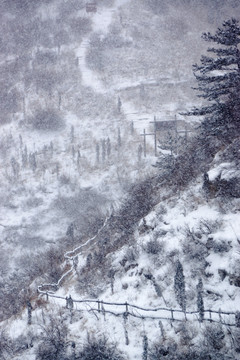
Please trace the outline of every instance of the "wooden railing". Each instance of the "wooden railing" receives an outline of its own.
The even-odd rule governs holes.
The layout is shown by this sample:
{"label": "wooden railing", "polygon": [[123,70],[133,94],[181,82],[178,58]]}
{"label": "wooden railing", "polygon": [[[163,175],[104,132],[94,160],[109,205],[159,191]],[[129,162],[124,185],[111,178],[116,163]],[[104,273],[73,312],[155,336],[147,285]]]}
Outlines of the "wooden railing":
{"label": "wooden railing", "polygon": [[71,310],[92,312],[104,315],[109,314],[118,317],[122,316],[126,317],[130,316],[141,319],[161,320],[178,321],[196,321],[200,322],[205,321],[219,323],[223,325],[230,326],[240,327],[240,312],[229,312],[227,311],[207,309],[203,311],[203,318],[199,313],[199,311],[184,311],[180,309],[173,309],[164,307],[150,308],[144,307],[126,302],[110,302],[102,300],[98,300],[84,299],[80,300],[71,298],[71,296],[65,298],[51,293],[45,292],[46,299],[49,300],[49,297],[58,299],[63,302],[64,305]]}

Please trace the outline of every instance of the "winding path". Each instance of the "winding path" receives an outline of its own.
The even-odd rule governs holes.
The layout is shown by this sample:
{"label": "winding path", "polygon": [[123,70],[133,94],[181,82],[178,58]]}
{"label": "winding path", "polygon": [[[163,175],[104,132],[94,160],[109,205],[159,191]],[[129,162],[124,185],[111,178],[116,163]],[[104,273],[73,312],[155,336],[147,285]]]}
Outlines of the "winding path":
{"label": "winding path", "polygon": [[38,285],[37,289],[39,293],[46,294],[46,293],[53,294],[58,290],[61,284],[66,277],[71,273],[72,273],[75,267],[75,262],[78,256],[81,255],[81,249],[88,245],[90,243],[94,241],[100,233],[105,227],[111,215],[105,219],[104,223],[100,229],[98,231],[96,235],[89,239],[83,244],[80,245],[73,250],[69,251],[64,254],[65,261],[71,261],[72,263],[71,268],[64,273],[62,275],[56,283],[47,283],[39,285]]}
{"label": "winding path", "polygon": [[[91,87],[96,93],[105,93],[111,91],[111,89],[105,87],[102,82],[97,72],[91,70],[88,66],[86,62],[86,56],[90,43],[90,37],[92,33],[83,38],[80,46],[75,49],[75,54],[78,59],[78,63],[82,76],[82,81],[84,86]],[[131,0],[115,0],[114,4],[111,8],[103,7],[98,7],[97,12],[90,15],[92,20],[93,32],[98,33],[107,34],[109,26],[112,22],[113,14],[117,11],[119,7],[129,2]]]}

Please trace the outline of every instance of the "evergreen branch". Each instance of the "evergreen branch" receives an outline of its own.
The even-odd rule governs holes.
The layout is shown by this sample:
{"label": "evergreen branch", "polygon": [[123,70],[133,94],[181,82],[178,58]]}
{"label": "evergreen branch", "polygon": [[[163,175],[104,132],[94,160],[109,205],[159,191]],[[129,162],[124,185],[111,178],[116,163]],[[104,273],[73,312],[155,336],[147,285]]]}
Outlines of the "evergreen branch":
{"label": "evergreen branch", "polygon": [[220,49],[212,48],[208,48],[207,51],[210,52],[211,52],[217,55],[218,56],[236,56],[238,52],[238,49],[234,47],[231,47],[227,49],[218,48]]}
{"label": "evergreen branch", "polygon": [[[228,69],[229,66],[234,65],[238,65],[238,60],[235,58],[237,57],[228,57],[224,58],[222,57],[215,59],[206,57],[202,57],[201,60],[202,66],[198,66],[195,71],[197,70],[204,74],[215,70],[228,70]],[[229,69],[230,70],[235,70],[233,69]]]}
{"label": "evergreen branch", "polygon": [[235,72],[234,74],[230,73],[226,74],[217,76],[206,76],[194,74],[195,77],[198,82],[201,82],[201,84],[206,84],[217,83],[215,82],[220,83],[224,81],[232,81],[235,77]]}
{"label": "evergreen branch", "polygon": [[194,107],[194,108],[186,113],[182,114],[184,115],[189,116],[204,116],[212,113],[217,111],[218,107],[217,104],[211,104],[213,105],[203,107],[201,108]]}

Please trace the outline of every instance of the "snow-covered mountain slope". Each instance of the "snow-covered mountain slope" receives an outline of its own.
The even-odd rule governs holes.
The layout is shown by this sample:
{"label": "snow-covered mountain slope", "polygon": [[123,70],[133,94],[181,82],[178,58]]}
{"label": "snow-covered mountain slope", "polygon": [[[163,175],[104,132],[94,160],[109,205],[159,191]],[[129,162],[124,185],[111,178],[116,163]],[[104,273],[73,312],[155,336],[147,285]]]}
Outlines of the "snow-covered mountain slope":
{"label": "snow-covered mountain slope", "polygon": [[[178,1],[174,6],[164,1],[126,0],[103,0],[97,2],[96,12],[86,13],[85,0],[57,1],[42,0],[40,6],[35,2],[4,2],[0,3],[1,31],[6,36],[1,38],[0,141],[0,260],[0,311],[1,327],[12,339],[1,332],[0,357],[35,359],[44,332],[56,320],[73,359],[75,349],[70,342],[76,342],[79,351],[88,334],[105,334],[112,342],[116,342],[130,360],[142,357],[142,338],[147,335],[150,347],[158,338],[167,346],[172,342],[187,351],[187,347],[206,341],[207,327],[192,319],[195,315],[186,314],[190,323],[172,323],[165,319],[170,310],[180,308],[174,290],[174,282],[177,264],[182,264],[185,278],[186,311],[196,311],[200,277],[203,284],[204,309],[237,312],[239,295],[239,164],[235,162],[239,146],[238,140],[227,149],[223,146],[208,169],[209,188],[207,194],[202,188],[202,174],[181,189],[156,183],[157,169],[151,166],[157,161],[154,152],[153,120],[184,119],[182,112],[199,102],[192,94],[191,64],[198,60],[205,45],[199,42],[201,32],[212,29],[220,19],[234,15],[239,5],[232,0],[228,3],[217,2],[213,14],[208,11],[211,6],[203,0],[198,2],[189,1],[187,12],[185,1]],[[71,319],[70,309],[65,309],[65,299],[70,293],[73,299],[100,299],[110,303],[125,302],[144,308],[166,307],[163,321],[142,318],[142,310],[134,310],[138,318],[112,315],[92,310],[99,304],[75,304]],[[222,350],[213,347],[213,351],[226,352],[231,342],[234,355],[236,333],[224,327]],[[55,294],[46,301],[44,296],[35,293],[37,289],[43,291],[45,283],[52,283]],[[183,138],[176,152],[180,154],[187,148],[188,144]],[[64,257],[65,252],[74,249],[75,262]],[[33,307],[31,324],[27,325],[30,300]],[[146,158],[143,154],[143,130],[146,131]],[[172,152],[163,146],[163,154]],[[69,330],[67,337],[64,328],[65,324]]]}
{"label": "snow-covered mountain slope", "polygon": [[[233,357],[237,344],[230,345],[236,335],[237,328],[224,325],[236,323],[235,315],[239,309],[239,266],[240,262],[239,247],[240,229],[239,198],[216,196],[206,193],[203,187],[203,179],[201,175],[178,193],[165,185],[158,187],[158,203],[142,218],[136,222],[133,235],[125,235],[125,240],[120,246],[121,230],[116,225],[114,218],[109,218],[91,245],[79,253],[78,262],[73,271],[58,287],[52,298],[50,290],[47,303],[45,289],[40,297],[42,304],[39,309],[38,299],[32,299],[33,306],[31,331],[33,337],[43,320],[41,310],[45,313],[53,312],[54,316],[59,317],[59,310],[68,328],[68,339],[77,343],[76,351],[80,351],[80,343],[85,340],[88,334],[92,334],[96,337],[106,336],[110,342],[116,343],[128,359],[139,359],[143,352],[143,338],[147,335],[149,348],[153,348],[154,344],[158,343],[165,348],[174,343],[181,352],[193,350],[201,343],[202,351],[207,348],[221,356],[230,350]],[[171,310],[181,309],[175,288],[177,265],[180,261],[184,276],[187,322],[184,315],[173,312],[174,321],[170,320],[172,315]],[[228,169],[228,181],[235,169],[234,178],[239,177],[235,165],[227,165],[219,160],[226,158],[226,151],[221,151],[215,157],[209,169],[210,180],[217,168]],[[12,336],[13,328],[18,327],[15,337],[28,330],[26,309],[21,315],[19,319],[10,321],[6,327]],[[202,282],[202,295],[205,320],[210,318],[217,322],[209,325],[207,321],[199,322],[199,307],[198,300],[199,278]],[[206,338],[207,333],[212,336],[216,328],[213,326],[219,326],[218,331],[223,331],[222,340],[213,346]],[[74,301],[73,310],[66,309],[66,299],[70,294]],[[113,227],[104,247],[103,239],[109,234],[107,227]],[[35,350],[31,349],[25,353],[31,359]],[[147,311],[142,310],[159,308],[169,310]],[[101,248],[105,257],[100,260],[99,255]],[[119,316],[127,310],[129,317]],[[92,299],[92,303],[84,303],[84,299]],[[33,347],[36,351],[38,342],[34,342]],[[99,299],[100,305],[93,303]],[[182,340],[187,333],[188,339]],[[132,309],[131,304],[138,307]],[[219,311],[223,313],[219,319]],[[126,310],[125,302],[129,304]],[[207,310],[212,311],[211,316]]]}

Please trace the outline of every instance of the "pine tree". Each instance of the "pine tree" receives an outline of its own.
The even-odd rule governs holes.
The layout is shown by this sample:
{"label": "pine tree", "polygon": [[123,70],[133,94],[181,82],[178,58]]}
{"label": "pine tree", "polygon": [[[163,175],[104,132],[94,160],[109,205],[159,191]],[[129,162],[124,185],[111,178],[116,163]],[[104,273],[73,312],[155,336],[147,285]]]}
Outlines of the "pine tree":
{"label": "pine tree", "polygon": [[28,163],[28,152],[26,144],[22,153],[22,165],[25,169]]}
{"label": "pine tree", "polygon": [[73,124],[71,127],[70,135],[70,139],[71,143],[73,143],[75,139],[75,130]]}
{"label": "pine tree", "polygon": [[118,129],[118,140],[117,138],[118,146],[118,151],[122,145],[121,135],[121,131],[119,127]]}
{"label": "pine tree", "polygon": [[72,240],[74,237],[74,224],[72,223],[68,226],[67,230],[66,235],[70,237]]}
{"label": "pine tree", "polygon": [[104,139],[101,141],[102,149],[102,162],[104,163],[105,162],[106,154],[106,143]]}
{"label": "pine tree", "polygon": [[138,161],[140,162],[142,158],[143,149],[141,143],[138,147]]}
{"label": "pine tree", "polygon": [[181,307],[183,311],[186,311],[186,304],[185,285],[185,277],[184,277],[182,264],[178,260],[176,268],[176,272],[174,280],[174,289],[176,297],[178,303]]}
{"label": "pine tree", "polygon": [[19,140],[20,150],[22,150],[23,144],[23,142],[21,134],[19,134]]}
{"label": "pine tree", "polygon": [[30,301],[27,301],[28,316],[28,325],[31,325],[32,323],[32,306]]}
{"label": "pine tree", "polygon": [[35,171],[37,167],[36,157],[35,153],[30,153],[29,156],[29,163],[31,168],[35,173]]}
{"label": "pine tree", "polygon": [[74,160],[75,157],[75,152],[76,154],[75,149],[75,148],[76,147],[72,146],[72,157]]}
{"label": "pine tree", "polygon": [[107,153],[108,159],[110,157],[111,153],[111,142],[108,136],[107,141]]}
{"label": "pine tree", "polygon": [[143,338],[143,347],[142,360],[147,360],[148,358],[148,339],[146,335],[144,335]]}
{"label": "pine tree", "polygon": [[96,160],[98,164],[100,160],[100,147],[98,142],[96,145]]}
{"label": "pine tree", "polygon": [[121,111],[122,103],[120,97],[118,97],[118,102],[117,106],[119,114]]}
{"label": "pine tree", "polygon": [[14,177],[17,178],[19,174],[20,167],[19,164],[13,156],[11,159],[11,164]]}
{"label": "pine tree", "polygon": [[200,322],[202,322],[204,318],[204,310],[203,295],[202,297],[203,291],[203,285],[201,277],[197,285],[197,305],[199,313],[199,318]]}
{"label": "pine tree", "polygon": [[193,67],[194,74],[198,83],[196,90],[200,92],[199,96],[206,100],[206,104],[199,108],[195,107],[188,115],[205,116],[201,126],[203,134],[208,134],[212,136],[216,136],[221,139],[225,139],[229,140],[237,136],[240,126],[240,99],[239,95],[240,89],[240,51],[238,47],[240,43],[240,29],[239,22],[234,18],[223,23],[222,27],[218,28],[215,34],[207,33],[203,33],[202,37],[205,41],[214,43],[214,47],[208,48],[208,52],[213,56],[202,56],[200,65],[195,64]]}
{"label": "pine tree", "polygon": [[77,155],[77,164],[79,167],[81,156],[80,150],[78,148]]}
{"label": "pine tree", "polygon": [[134,123],[132,120],[130,128],[131,135],[135,134],[134,133]]}

